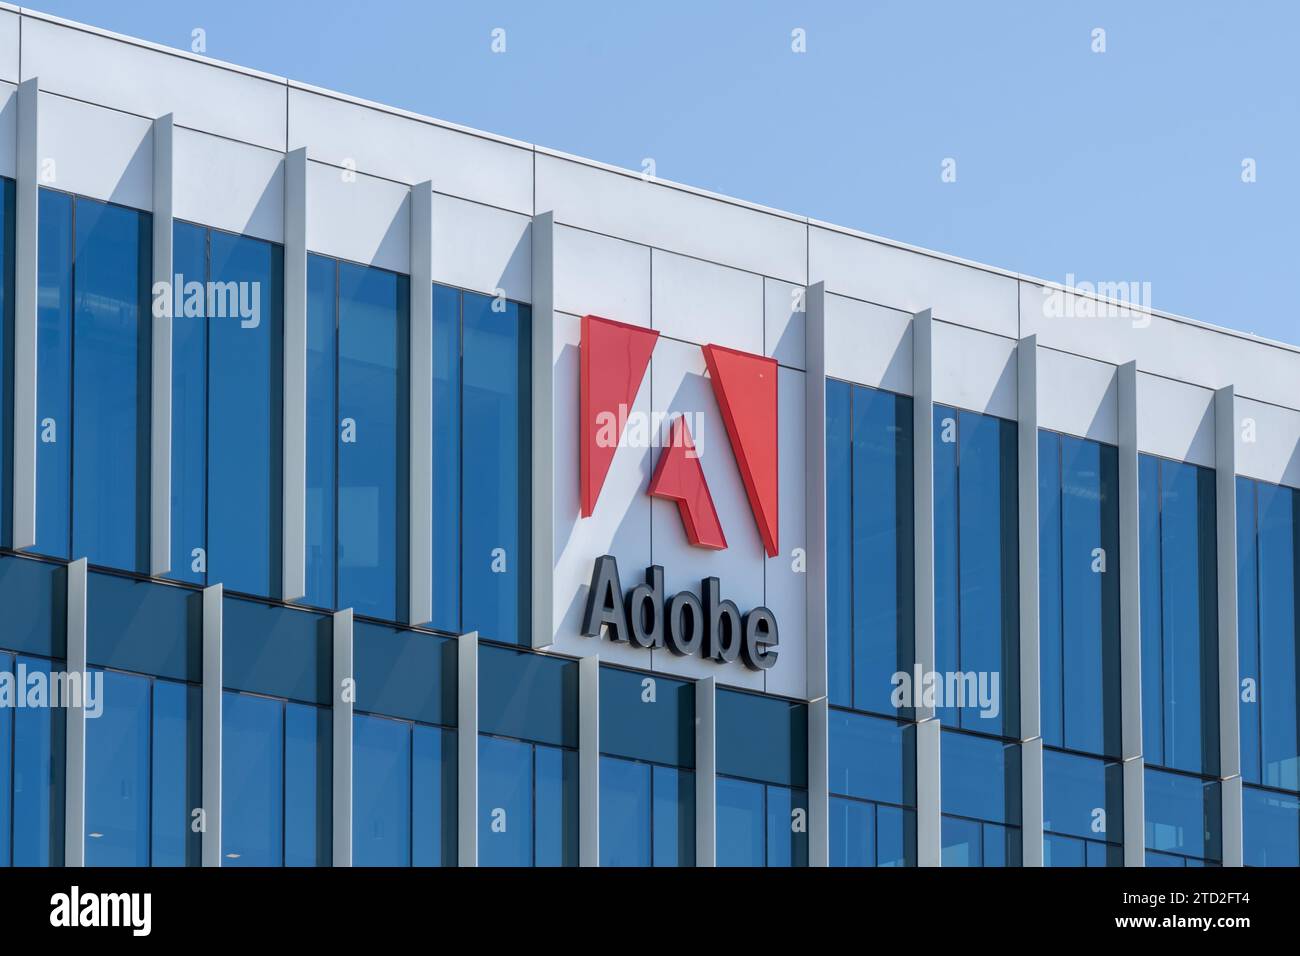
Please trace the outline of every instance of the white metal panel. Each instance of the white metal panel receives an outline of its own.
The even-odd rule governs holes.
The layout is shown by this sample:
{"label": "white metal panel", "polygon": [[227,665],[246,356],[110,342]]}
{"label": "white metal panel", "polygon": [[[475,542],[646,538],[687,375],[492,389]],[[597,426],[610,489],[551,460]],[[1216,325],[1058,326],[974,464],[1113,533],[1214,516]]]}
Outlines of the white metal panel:
{"label": "white metal panel", "polygon": [[[729,547],[720,551],[697,548],[689,543],[675,502],[653,498],[653,558],[665,571],[665,590],[668,595],[687,589],[698,595],[703,577],[719,577],[722,597],[734,601],[742,613],[764,603],[764,551],[732,449],[708,378],[702,350],[693,345],[660,338],[652,364],[653,409],[658,412],[687,413],[703,471]],[[771,671],[751,671],[738,661],[723,666],[698,656],[678,657],[666,649],[653,651],[654,668],[689,677],[714,676],[720,684],[763,690],[765,676],[774,683],[783,682],[786,670],[805,670],[805,665],[794,658],[804,653],[802,643],[782,637],[781,654]],[[662,431],[666,441],[669,426],[665,421]],[[655,464],[663,449],[654,450]]]}
{"label": "white metal panel", "polygon": [[[617,449],[592,516],[580,517],[578,382],[581,320],[558,312],[554,320],[554,506],[554,607],[554,651],[581,656],[598,653],[608,662],[646,668],[651,665],[650,651],[612,642],[605,637],[587,638],[580,633],[595,558],[608,554],[615,556],[624,590],[643,579],[645,569],[652,564],[651,537],[651,500],[646,493],[651,475],[650,449],[624,444]],[[652,377],[648,371],[631,409],[631,415],[649,416]]]}
{"label": "white metal panel", "polygon": [[7,10],[0,10],[0,78],[16,84],[19,80],[19,57],[20,19],[18,12]]}
{"label": "white metal panel", "polygon": [[[165,295],[161,315],[156,307],[152,318],[150,472],[150,574],[159,578],[170,570],[171,548],[172,430],[172,295]],[[173,213],[174,129],[172,116],[168,114],[153,122],[152,247],[152,283],[155,288],[173,289],[173,252],[174,230]]]}
{"label": "white metal panel", "polygon": [[406,272],[409,262],[409,190],[406,186],[360,174],[350,174],[309,160],[307,164],[307,206],[310,211],[308,219],[307,246],[310,251],[402,273]]}
{"label": "white metal panel", "polygon": [[338,867],[351,867],[353,854],[352,838],[353,826],[353,714],[355,697],[354,670],[354,616],[352,608],[335,611],[332,618],[332,766],[332,865]]}
{"label": "white metal panel", "polygon": [[536,648],[550,646],[554,639],[555,585],[553,575],[555,547],[555,391],[555,229],[552,213],[544,212],[535,217],[531,227],[532,302],[530,347],[531,429],[531,645]]}
{"label": "white metal panel", "polygon": [[9,178],[16,178],[17,121],[17,87],[12,83],[0,82],[0,174]]}
{"label": "white metal panel", "polygon": [[1066,293],[1044,292],[1038,284],[1021,282],[1021,311],[1024,334],[1038,333],[1040,345],[1086,355],[1118,365],[1133,359],[1145,371],[1214,389],[1236,383],[1241,395],[1300,409],[1300,351],[1182,321],[1117,309],[1118,315],[1096,315],[1097,303]]}
{"label": "white metal panel", "polygon": [[[807,645],[808,563],[805,503],[807,445],[805,405],[806,401],[805,373],[782,367],[778,369],[778,443],[779,533],[780,553],[774,557],[764,557],[766,605],[776,617],[780,642],[778,666],[766,671],[765,691],[805,700],[810,695],[807,676]],[[800,549],[803,555],[796,563],[795,550]]]}
{"label": "white metal panel", "polygon": [[1300,412],[1242,398],[1237,396],[1234,428],[1237,446],[1236,454],[1237,474],[1294,488],[1300,488]]}
{"label": "white metal panel", "polygon": [[651,322],[650,262],[652,253],[648,247],[569,227],[556,226],[554,252],[555,309],[575,315],[596,315],[628,324],[650,327]]}
{"label": "white metal panel", "polygon": [[826,282],[827,290],[911,313],[930,307],[935,320],[958,323],[1011,338],[1020,336],[1016,279],[992,272],[812,225],[808,236],[809,274]]}
{"label": "white metal panel", "polygon": [[433,281],[490,295],[504,294],[509,299],[524,302],[532,302],[531,249],[531,217],[434,193],[433,201]]}
{"label": "white metal panel", "polygon": [[28,16],[24,17],[22,39],[22,78],[41,76],[42,89],[152,118],[172,111],[178,124],[282,151],[285,147],[286,88],[282,82],[101,34]]}
{"label": "white metal panel", "polygon": [[38,135],[41,185],[144,210],[152,209],[152,120],[75,101],[48,93],[43,86],[39,106],[41,117]]}
{"label": "white metal panel", "polygon": [[284,154],[177,127],[174,132],[175,172],[175,214],[177,218],[278,243],[284,243]]}
{"label": "white metal panel", "polygon": [[807,291],[804,286],[772,279],[764,279],[764,354],[777,360],[782,365],[799,369],[805,369],[805,327]]}
{"label": "white metal panel", "polygon": [[1114,445],[1117,441],[1117,373],[1114,365],[1041,347],[1038,351],[1039,375],[1045,387],[1039,390],[1038,399],[1039,426],[1043,428]]}
{"label": "white metal panel", "polygon": [[935,321],[933,326],[934,402],[1013,420],[1017,417],[1016,341],[965,327]]}
{"label": "white metal panel", "polygon": [[431,179],[433,190],[529,215],[533,214],[532,150],[358,103],[293,86],[289,90],[288,118],[290,147],[309,146],[313,158],[341,167],[350,162],[353,169],[408,184]]}
{"label": "white metal panel", "polygon": [[428,181],[412,186],[410,191],[409,336],[409,582],[408,621],[415,625],[427,624],[433,617],[433,527],[433,290],[434,199]]}
{"label": "white metal panel", "polygon": [[1211,467],[1215,467],[1214,391],[1140,372],[1137,373],[1138,448],[1140,452]]}
{"label": "white metal panel", "polygon": [[716,344],[755,354],[763,354],[764,301],[763,277],[756,275],[655,249],[652,254],[652,326],[670,338],[701,344]]}
{"label": "white metal panel", "polygon": [[806,281],[806,225],[802,222],[651,181],[538,152],[536,159],[536,208],[554,210],[557,223],[571,225],[663,249],[802,284]]}
{"label": "white metal panel", "polygon": [[87,737],[85,698],[86,683],[91,677],[87,664],[87,608],[88,566],[86,558],[80,558],[68,564],[66,572],[66,664],[69,675],[77,675],[83,696],[74,704],[65,704],[65,828],[64,865],[71,867],[85,866],[86,753]]}
{"label": "white metal panel", "polygon": [[913,392],[912,314],[844,297],[825,293],[825,371],[827,376],[907,395]]}

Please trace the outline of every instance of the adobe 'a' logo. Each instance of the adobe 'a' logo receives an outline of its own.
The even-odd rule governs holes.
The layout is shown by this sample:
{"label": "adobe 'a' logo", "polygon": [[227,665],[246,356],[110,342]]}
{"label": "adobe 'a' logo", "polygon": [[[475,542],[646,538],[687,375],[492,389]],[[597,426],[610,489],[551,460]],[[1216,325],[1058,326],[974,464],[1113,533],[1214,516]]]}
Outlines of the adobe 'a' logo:
{"label": "adobe 'a' logo", "polygon": [[[627,423],[628,411],[635,401],[660,333],[588,314],[582,319],[580,361],[580,476],[582,517],[591,516]],[[774,359],[713,345],[702,347],[712,386],[765,551],[770,557],[778,554],[778,415],[777,364]],[[676,501],[688,539],[695,546],[723,550],[727,544],[686,419],[679,415],[672,422],[669,446],[662,449],[647,493]],[[616,423],[616,439],[610,440],[610,423]]]}

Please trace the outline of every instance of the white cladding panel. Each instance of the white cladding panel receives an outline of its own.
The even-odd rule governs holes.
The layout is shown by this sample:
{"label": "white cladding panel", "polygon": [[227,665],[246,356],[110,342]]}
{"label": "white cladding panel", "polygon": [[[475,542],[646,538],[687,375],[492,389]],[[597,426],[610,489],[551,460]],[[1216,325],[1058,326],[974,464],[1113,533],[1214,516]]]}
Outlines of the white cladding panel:
{"label": "white cladding panel", "polygon": [[538,152],[536,159],[536,209],[554,211],[556,223],[570,225],[793,282],[804,283],[807,275],[806,225],[800,221],[625,174]]}
{"label": "white cladding panel", "polygon": [[409,273],[409,226],[410,192],[408,187],[360,174],[345,177],[340,169],[309,161],[307,169],[307,244],[309,251],[387,269],[405,274]]}
{"label": "white cladding panel", "polygon": [[1012,338],[1019,336],[1017,280],[993,272],[812,225],[809,236],[810,281],[825,280],[827,290],[911,313],[930,308],[935,319],[960,324]]}
{"label": "white cladding panel", "polygon": [[12,10],[0,10],[0,80],[16,84],[19,80],[19,57],[20,15]]}
{"label": "white cladding panel", "polygon": [[805,349],[806,287],[771,279],[764,279],[764,354],[777,360],[781,365],[798,369],[806,368]]}
{"label": "white cladding panel", "polygon": [[651,250],[645,246],[558,224],[554,230],[554,296],[556,310],[580,316],[589,314],[648,328],[651,324]]}
{"label": "white cladding panel", "polygon": [[[209,226],[282,244],[284,240],[284,155],[277,152],[178,127],[174,133],[174,214],[176,218],[204,224]],[[308,209],[309,220],[314,212]]]}
{"label": "white cladding panel", "polygon": [[1234,426],[1236,446],[1236,466],[1238,474],[1295,488],[1300,488],[1300,412],[1293,410],[1237,397],[1235,405],[1236,419]]}
{"label": "white cladding panel", "polygon": [[408,184],[431,180],[433,190],[532,216],[532,150],[437,124],[294,86],[288,89],[289,149],[306,146],[312,159]]}
{"label": "white cladding panel", "polygon": [[490,295],[504,294],[506,298],[523,302],[532,302],[531,275],[531,217],[435,193],[433,197],[433,279],[437,282]]}
{"label": "white cladding panel", "polygon": [[175,124],[282,151],[285,147],[286,86],[281,82],[193,58],[179,52],[170,52],[27,16],[22,25],[22,79],[38,77],[42,90],[136,114],[149,120],[173,112]]}
{"label": "white cladding panel", "polygon": [[933,326],[934,402],[1013,420],[1017,417],[1017,393],[1016,341],[969,328],[936,321]]}
{"label": "white cladding panel", "polygon": [[41,185],[146,211],[152,209],[152,120],[42,92],[39,96],[39,173]]}
{"label": "white cladding panel", "polygon": [[1161,377],[1138,372],[1137,381],[1138,449],[1142,452],[1213,468],[1215,464],[1214,407],[1214,394],[1212,390]]}
{"label": "white cladding panel", "polygon": [[828,293],[825,297],[825,350],[826,374],[830,377],[908,395],[913,391],[912,314]]}
{"label": "white cladding panel", "polygon": [[763,354],[764,293],[762,277],[695,259],[666,253],[657,249],[652,252],[652,326],[665,336],[701,345],[715,344],[751,353]]}
{"label": "white cladding panel", "polygon": [[17,143],[16,139],[17,121],[17,86],[7,82],[0,82],[0,174],[12,179],[16,179],[16,155]]}
{"label": "white cladding panel", "polygon": [[1118,445],[1118,382],[1116,366],[1070,354],[1039,347],[1038,352],[1038,427],[1114,445]]}

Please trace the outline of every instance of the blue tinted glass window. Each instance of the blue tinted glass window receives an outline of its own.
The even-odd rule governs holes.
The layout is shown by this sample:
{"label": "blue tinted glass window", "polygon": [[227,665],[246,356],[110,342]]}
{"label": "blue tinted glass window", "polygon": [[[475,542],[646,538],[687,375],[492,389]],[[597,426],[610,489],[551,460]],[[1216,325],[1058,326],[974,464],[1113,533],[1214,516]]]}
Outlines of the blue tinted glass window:
{"label": "blue tinted glass window", "polygon": [[[12,771],[12,862],[14,866],[58,866],[64,862],[64,821],[66,750],[65,710],[55,707],[26,707],[15,709],[13,717]],[[49,687],[51,661],[17,654],[13,660],[17,686],[24,686],[36,674],[44,674],[44,686]],[[52,669],[63,670],[63,662],[57,662]]]}
{"label": "blue tinted glass window", "polygon": [[454,640],[358,620],[354,625],[354,661],[357,690],[356,706],[360,710],[432,724],[455,725],[457,717],[457,646]]}
{"label": "blue tinted glass window", "polygon": [[915,734],[912,726],[889,720],[832,709],[829,716],[830,793],[908,806],[915,805]]}
{"label": "blue tinted glass window", "polygon": [[228,590],[279,597],[282,537],[283,249],[271,243],[212,230],[209,236],[209,266],[206,308],[209,368],[208,381],[207,581],[223,583]]}
{"label": "blue tinted glass window", "polygon": [[223,694],[222,781],[222,864],[232,866],[327,865],[330,860],[331,803],[329,751],[331,746],[329,714],[313,706],[228,691]]}
{"label": "blue tinted glass window", "polygon": [[695,787],[695,775],[690,771],[655,765],[652,777],[652,817],[653,865],[658,867],[693,866],[696,858]]}
{"label": "blue tinted glass window", "polygon": [[479,709],[480,729],[485,733],[574,748],[578,746],[577,725],[577,662],[544,655],[485,645],[479,649]]}
{"label": "blue tinted glass window", "polygon": [[72,550],[92,563],[138,571],[148,570],[148,545],[151,327],[151,215],[86,199],[76,199],[74,217],[75,252],[73,338],[73,485]]}
{"label": "blue tinted glass window", "polygon": [[206,318],[206,296],[194,295],[196,282],[201,290],[207,281],[208,229],[178,220],[173,227],[173,281],[180,281],[180,308],[176,308],[177,290],[173,288],[172,353],[171,568],[169,578],[200,584],[206,583],[207,420],[208,332]]}
{"label": "blue tinted glass window", "polygon": [[1148,767],[1145,772],[1145,839],[1147,849],[1203,861],[1217,861],[1221,859],[1221,828],[1222,810],[1220,782],[1152,769]]}
{"label": "blue tinted glass window", "polygon": [[852,566],[854,707],[883,714],[895,712],[890,697],[894,687],[893,674],[910,669],[914,639],[913,598],[912,400],[874,389],[854,387],[852,401]]}
{"label": "blue tinted glass window", "polygon": [[695,685],[688,682],[603,666],[600,671],[600,699],[601,751],[613,755],[687,768],[694,766],[695,732],[694,707]]}
{"label": "blue tinted glass window", "polygon": [[201,681],[202,594],[193,589],[164,585],[113,574],[90,572],[88,576],[88,606],[95,610],[87,616],[87,654],[91,664],[197,683]]}
{"label": "blue tinted glass window", "polygon": [[1243,823],[1244,863],[1248,866],[1300,866],[1300,798],[1293,794],[1287,794],[1246,786],[1243,790]]}
{"label": "blue tinted glass window", "polygon": [[479,742],[479,864],[485,866],[530,866],[533,862],[533,788],[532,745],[520,741],[481,736]]}
{"label": "blue tinted glass window", "polygon": [[1122,764],[1046,749],[1043,755],[1043,825],[1045,831],[1091,840],[1123,844]]}
{"label": "blue tinted glass window", "polygon": [[728,690],[719,690],[716,695],[717,764],[719,773],[801,788],[807,786],[807,705],[774,698]]}
{"label": "blue tinted glass window", "polygon": [[830,800],[830,865],[837,867],[866,867],[875,865],[875,804],[832,796]]}
{"label": "blue tinted glass window", "polygon": [[652,765],[605,756],[600,760],[600,853],[602,866],[650,866],[652,862]]}
{"label": "blue tinted glass window", "polygon": [[85,862],[92,866],[145,866],[150,864],[150,778],[151,682],[148,678],[114,672],[94,671],[94,676],[103,680],[104,708],[100,716],[86,721],[86,749]]}
{"label": "blue tinted glass window", "polygon": [[462,304],[462,409],[463,474],[471,478],[462,485],[463,512],[476,517],[462,526],[462,626],[487,638],[528,645],[529,536],[530,437],[529,316],[528,308],[465,292]]}
{"label": "blue tinted glass window", "polygon": [[1120,744],[1119,660],[1118,455],[1112,446],[1043,431],[1039,434],[1040,490],[1040,563],[1042,715],[1046,743],[1092,753],[1118,755]]}
{"label": "blue tinted glass window", "polygon": [[1238,552],[1239,638],[1240,676],[1245,684],[1241,704],[1243,777],[1249,781],[1292,791],[1300,790],[1300,732],[1297,708],[1297,636],[1300,632],[1296,603],[1300,511],[1296,504],[1296,490],[1238,478],[1239,547]]}
{"label": "blue tinted glass window", "polygon": [[411,727],[403,722],[357,714],[353,722],[353,861],[356,866],[410,866],[411,782]]}
{"label": "blue tinted glass window", "polygon": [[74,298],[73,279],[73,197],[42,188],[39,195],[38,230],[37,369],[37,486],[35,551],[56,557],[69,558],[70,538],[70,494],[72,438],[72,347]]}
{"label": "blue tinted glass window", "polygon": [[951,731],[945,728],[941,736],[942,756],[942,804],[944,812],[1002,823],[1019,824],[1021,783],[1019,746],[994,739]]}
{"label": "blue tinted glass window", "polygon": [[718,866],[739,866],[760,867],[765,865],[765,843],[766,831],[765,808],[765,786],[754,782],[719,776],[715,783],[717,804],[716,823],[716,858]]}
{"label": "blue tinted glass window", "polygon": [[829,378],[826,383],[826,441],[827,515],[826,528],[827,550],[827,642],[829,694],[832,703],[843,706],[853,706],[853,554],[852,520],[853,510],[852,475],[852,385]]}
{"label": "blue tinted glass window", "polygon": [[201,786],[202,706],[201,689],[197,686],[156,679],[153,683],[152,711],[151,796],[152,866],[196,866],[200,864],[201,836],[193,827],[193,811],[202,805]]}
{"label": "blue tinted glass window", "polygon": [[[10,866],[11,860],[11,846],[13,782],[12,769],[13,747],[13,709],[8,707],[0,707],[0,867]],[[0,652],[0,674],[14,674],[14,660],[12,655]]]}
{"label": "blue tinted glass window", "polygon": [[983,855],[983,826],[979,821],[943,815],[941,823],[941,862],[943,867],[981,867],[985,865]]}
{"label": "blue tinted glass window", "polygon": [[412,724],[412,818],[411,822],[412,862],[415,866],[451,866],[456,864],[458,847],[457,836],[457,732],[418,724]]}
{"label": "blue tinted glass window", "polygon": [[433,528],[433,609],[431,626],[455,633],[461,630],[461,367],[461,292],[435,284],[433,294],[433,377],[432,413],[433,431],[433,493],[432,506]]}
{"label": "blue tinted glass window", "polygon": [[1142,681],[1144,753],[1148,763],[1209,775],[1218,773],[1216,528],[1215,523],[1215,475],[1211,469],[1144,456],[1140,460],[1140,532],[1142,551]]}
{"label": "blue tinted glass window", "polygon": [[409,557],[407,496],[409,484],[409,281],[405,276],[346,263],[338,263],[338,403],[339,407],[338,478],[338,604],[368,615],[394,621],[406,617]]}
{"label": "blue tinted glass window", "polygon": [[336,606],[335,554],[337,420],[338,414],[336,395],[338,315],[337,265],[334,260],[313,254],[308,256],[307,326],[306,487],[306,581],[304,602],[319,607],[332,608]]}
{"label": "blue tinted glass window", "polygon": [[945,724],[1012,736],[1018,732],[1018,677],[1019,655],[1018,593],[1018,514],[1016,424],[996,418],[937,406],[934,411],[935,479],[936,669],[942,674],[966,675],[951,686],[961,692],[962,701],[946,700],[937,712]]}
{"label": "blue tinted glass window", "polygon": [[535,785],[535,857],[537,866],[571,866],[577,864],[577,789],[578,757],[576,752],[538,744],[534,749]]}

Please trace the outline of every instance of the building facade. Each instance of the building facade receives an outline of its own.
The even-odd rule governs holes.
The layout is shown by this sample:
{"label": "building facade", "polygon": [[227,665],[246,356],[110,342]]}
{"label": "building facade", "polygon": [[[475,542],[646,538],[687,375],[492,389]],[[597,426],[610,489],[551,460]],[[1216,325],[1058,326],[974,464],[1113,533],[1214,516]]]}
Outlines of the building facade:
{"label": "building facade", "polygon": [[463,128],[8,6],[0,8],[0,156],[4,318],[0,502],[0,863],[16,865],[742,865],[1115,866],[1300,865],[1296,580],[1300,570],[1300,350]]}

